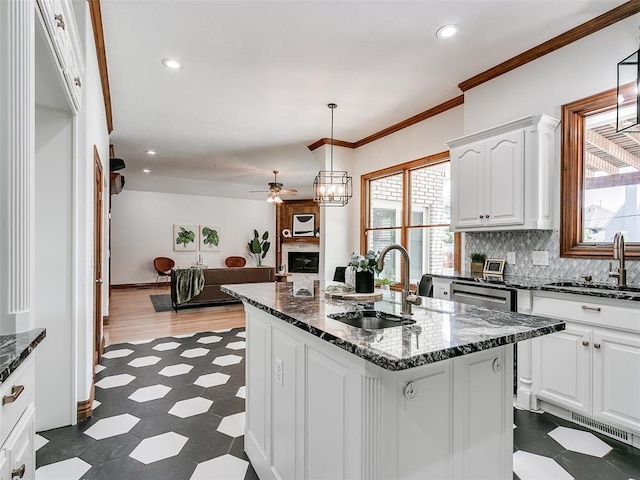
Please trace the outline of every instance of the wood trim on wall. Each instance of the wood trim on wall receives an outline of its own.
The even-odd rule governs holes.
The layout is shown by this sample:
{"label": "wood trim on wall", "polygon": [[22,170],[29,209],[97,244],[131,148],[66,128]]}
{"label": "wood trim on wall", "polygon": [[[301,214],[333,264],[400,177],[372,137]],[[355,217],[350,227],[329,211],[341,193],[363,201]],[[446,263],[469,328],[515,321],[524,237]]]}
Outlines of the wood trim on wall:
{"label": "wood trim on wall", "polygon": [[[133,289],[143,289],[152,288],[156,287],[156,283],[154,282],[152,283],[142,283],[124,284],[112,285],[111,288],[116,290]],[[163,282],[162,284],[158,283],[158,284],[163,286],[169,282]]]}
{"label": "wood trim on wall", "polygon": [[[464,102],[464,94],[454,98],[411,117],[355,142],[350,142],[334,139],[334,145],[354,149],[385,137],[403,129],[411,126],[463,104]],[[309,150],[313,151],[323,145],[332,143],[329,138],[323,138],[308,146]]]}
{"label": "wood trim on wall", "polygon": [[101,81],[108,133],[112,132],[113,128],[112,109],[110,95],[110,91],[104,36],[101,12],[100,0],[88,0],[89,9],[90,13],[94,36],[98,66]]}
{"label": "wood trim on wall", "polygon": [[640,12],[640,0],[632,0],[576,27],[489,69],[462,82],[458,86],[464,93],[468,90],[537,59],[547,54],[559,49]]}
{"label": "wood trim on wall", "polygon": [[429,109],[371,135],[355,142],[355,148],[357,148],[377,140],[401,130],[421,122],[427,119],[464,104],[464,95],[459,96],[454,98]]}
{"label": "wood trim on wall", "polygon": [[94,399],[95,393],[95,375],[91,386],[89,399],[77,402],[77,421],[80,422],[85,420],[91,417],[92,413],[92,407]]}
{"label": "wood trim on wall", "polygon": [[[560,219],[560,256],[568,258],[597,258],[606,259],[612,257],[611,243],[597,244],[582,244],[582,223],[584,178],[583,173],[584,131],[585,117],[590,115],[609,110],[616,104],[617,92],[615,88],[562,106],[561,182],[560,202],[561,206]],[[626,253],[628,258],[640,258],[640,243],[626,244]]]}

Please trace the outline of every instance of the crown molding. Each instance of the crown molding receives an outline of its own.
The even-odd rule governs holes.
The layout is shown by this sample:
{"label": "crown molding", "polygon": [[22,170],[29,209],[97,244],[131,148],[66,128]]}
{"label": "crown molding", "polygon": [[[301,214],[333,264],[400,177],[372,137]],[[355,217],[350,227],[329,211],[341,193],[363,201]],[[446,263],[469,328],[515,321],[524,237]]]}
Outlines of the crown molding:
{"label": "crown molding", "polygon": [[574,28],[489,69],[457,85],[464,93],[468,90],[537,59],[547,54],[559,49],[640,12],[640,0],[632,0]]}
{"label": "crown molding", "polygon": [[113,127],[112,110],[108,72],[102,20],[101,11],[100,0],[88,0],[89,9],[90,13],[94,36],[99,73],[101,81],[108,133],[112,133]]}

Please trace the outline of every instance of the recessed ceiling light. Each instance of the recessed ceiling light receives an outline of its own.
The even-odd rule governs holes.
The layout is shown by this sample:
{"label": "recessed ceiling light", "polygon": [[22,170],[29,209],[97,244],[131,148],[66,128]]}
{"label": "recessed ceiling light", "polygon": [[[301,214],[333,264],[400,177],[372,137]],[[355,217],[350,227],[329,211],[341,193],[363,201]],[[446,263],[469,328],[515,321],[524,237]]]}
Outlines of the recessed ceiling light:
{"label": "recessed ceiling light", "polygon": [[179,69],[181,68],[181,64],[176,60],[167,58],[162,60],[163,65],[164,65],[169,68],[174,69]]}
{"label": "recessed ceiling light", "polygon": [[157,153],[153,150],[146,150],[146,153],[149,155],[154,155]]}
{"label": "recessed ceiling light", "polygon": [[459,30],[459,26],[452,24],[448,25],[445,25],[441,27],[437,30],[436,35],[437,37],[442,39],[447,38],[449,38],[455,35],[456,35]]}
{"label": "recessed ceiling light", "polygon": [[151,173],[151,170],[147,169],[143,169],[142,171],[146,174]]}

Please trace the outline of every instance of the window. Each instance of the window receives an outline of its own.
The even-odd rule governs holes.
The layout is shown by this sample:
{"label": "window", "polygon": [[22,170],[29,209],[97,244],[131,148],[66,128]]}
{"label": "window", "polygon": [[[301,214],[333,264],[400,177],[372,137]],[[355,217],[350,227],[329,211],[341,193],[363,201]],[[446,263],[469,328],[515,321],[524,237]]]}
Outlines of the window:
{"label": "window", "polygon": [[[380,251],[385,247],[394,243],[402,244],[409,252],[411,266],[410,277],[412,283],[416,283],[424,273],[446,269],[459,269],[459,253],[455,250],[460,246],[459,234],[450,233],[450,166],[448,152],[439,154],[367,174],[362,176],[362,187],[366,200],[362,203],[364,224],[362,228],[361,251]],[[391,251],[385,258],[385,268],[381,275],[399,282],[402,278],[401,255],[396,251]]]}
{"label": "window", "polygon": [[627,257],[640,259],[640,138],[637,133],[616,133],[616,89],[608,91],[562,106],[563,137],[561,158],[562,166],[560,246],[562,257],[587,258],[612,258],[612,238],[617,231],[624,231],[627,245]]}

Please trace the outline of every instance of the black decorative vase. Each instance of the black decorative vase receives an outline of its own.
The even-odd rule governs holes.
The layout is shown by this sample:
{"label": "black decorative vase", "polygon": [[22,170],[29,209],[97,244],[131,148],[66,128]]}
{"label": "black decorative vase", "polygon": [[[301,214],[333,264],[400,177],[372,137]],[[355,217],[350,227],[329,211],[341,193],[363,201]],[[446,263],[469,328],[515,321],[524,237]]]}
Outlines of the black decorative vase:
{"label": "black decorative vase", "polygon": [[365,270],[356,272],[355,285],[355,289],[356,293],[374,293],[374,276],[373,272],[367,271]]}

